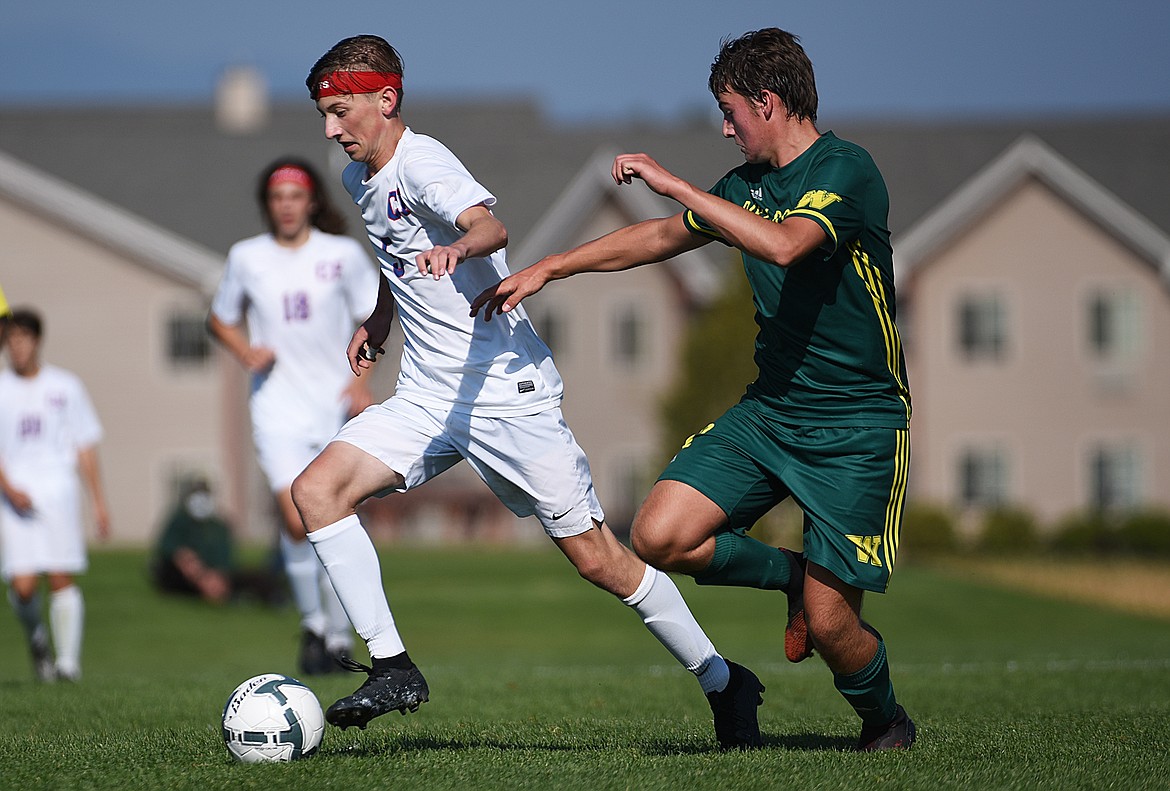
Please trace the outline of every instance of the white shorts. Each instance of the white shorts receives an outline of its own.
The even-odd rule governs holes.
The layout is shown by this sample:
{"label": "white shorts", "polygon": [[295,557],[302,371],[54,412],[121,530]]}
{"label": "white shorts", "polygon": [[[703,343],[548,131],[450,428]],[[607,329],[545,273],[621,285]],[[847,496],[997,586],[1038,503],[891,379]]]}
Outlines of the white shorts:
{"label": "white shorts", "polygon": [[275,432],[254,431],[253,436],[259,465],[264,473],[273,492],[278,493],[288,490],[294,480],[322,450],[326,442]]}
{"label": "white shorts", "polygon": [[78,481],[74,480],[41,480],[37,484],[20,486],[33,500],[32,512],[18,513],[5,498],[0,498],[0,574],[6,582],[15,576],[34,575],[52,572],[67,573],[81,573],[87,569],[87,560]]}
{"label": "white shorts", "polygon": [[535,515],[551,538],[563,538],[581,534],[605,518],[594,489],[588,462],[557,406],[532,415],[513,417],[481,417],[418,405],[394,396],[382,404],[373,405],[346,423],[333,440],[347,442],[376,458],[404,478],[403,490],[415,488],[464,459],[506,507],[519,517]]}

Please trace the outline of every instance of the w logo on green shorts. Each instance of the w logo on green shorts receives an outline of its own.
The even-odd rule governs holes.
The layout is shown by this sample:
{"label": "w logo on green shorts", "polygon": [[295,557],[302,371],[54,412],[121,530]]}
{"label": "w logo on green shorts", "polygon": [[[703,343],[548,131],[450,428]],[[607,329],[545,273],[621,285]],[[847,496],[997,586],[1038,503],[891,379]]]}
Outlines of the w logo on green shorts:
{"label": "w logo on green shorts", "polygon": [[878,551],[881,544],[882,539],[881,535],[867,536],[846,535],[846,538],[856,546],[857,552],[857,561],[860,563],[869,563],[874,566],[881,567],[882,563],[878,555]]}

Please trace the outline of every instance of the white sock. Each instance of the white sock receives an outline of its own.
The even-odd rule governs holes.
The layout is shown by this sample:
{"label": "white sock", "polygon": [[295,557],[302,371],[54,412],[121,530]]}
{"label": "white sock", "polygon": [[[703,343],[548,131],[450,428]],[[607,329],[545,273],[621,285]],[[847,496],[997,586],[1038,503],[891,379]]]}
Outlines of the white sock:
{"label": "white sock", "polygon": [[647,565],[643,579],[634,593],[621,601],[636,611],[650,631],[686,669],[696,675],[704,693],[723,690],[729,681],[729,670],[725,661],[717,652],[689,609],[673,581],[664,573]]}
{"label": "white sock", "polygon": [[27,637],[30,641],[34,639],[39,629],[43,632],[44,626],[42,616],[42,600],[40,594],[36,593],[26,601],[21,599],[10,587],[8,594],[8,599],[25,631]]}
{"label": "white sock", "polygon": [[82,594],[78,586],[70,585],[50,594],[49,618],[56,655],[57,670],[62,674],[73,678],[80,677],[80,664],[84,617],[84,604]]}
{"label": "white sock", "polygon": [[326,572],[318,559],[319,575],[318,581],[323,612],[326,618],[325,641],[326,649],[331,653],[336,654],[340,653],[349,654],[352,649],[352,631],[350,622]]}
{"label": "white sock", "polygon": [[376,550],[356,515],[351,515],[309,534],[309,539],[328,575],[349,619],[357,633],[365,640],[371,657],[386,658],[402,653],[405,649],[394,622],[382,584],[380,565]]}
{"label": "white sock", "polygon": [[312,632],[322,637],[326,630],[326,614],[322,608],[319,583],[320,564],[308,540],[294,541],[283,530],[280,534],[280,543],[284,566],[294,602],[300,614],[302,628]]}

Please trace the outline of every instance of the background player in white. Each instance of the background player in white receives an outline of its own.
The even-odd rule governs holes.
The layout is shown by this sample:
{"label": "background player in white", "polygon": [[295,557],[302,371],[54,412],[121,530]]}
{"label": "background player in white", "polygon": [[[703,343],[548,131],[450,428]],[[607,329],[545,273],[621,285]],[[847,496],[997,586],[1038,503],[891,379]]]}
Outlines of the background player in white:
{"label": "background player in white", "polygon": [[[100,476],[97,447],[103,432],[85,387],[73,373],[40,362],[42,320],[36,312],[19,308],[10,315],[5,340],[11,366],[0,372],[0,551],[0,570],[9,586],[9,599],[26,633],[39,680],[79,680],[84,614],[83,596],[73,577],[87,568],[80,485],[88,489],[99,538],[109,536],[109,518]],[[43,623],[39,579],[46,577],[50,594],[48,631]],[[49,642],[49,630],[57,656],[54,663]]]}
{"label": "background player in white", "polygon": [[354,510],[369,495],[412,489],[464,459],[516,515],[537,515],[545,530],[585,579],[616,595],[637,611],[649,629],[686,668],[695,674],[713,709],[718,740],[723,747],[749,747],[761,744],[756,714],[762,688],[751,672],[719,656],[668,577],[643,563],[609,531],[592,485],[588,463],[560,414],[561,382],[550,353],[522,312],[511,312],[503,323],[478,323],[468,314],[471,299],[508,272],[503,254],[507,231],[489,210],[496,200],[439,141],[410,131],[401,118],[402,64],[397,52],[379,36],[360,36],[340,41],[313,66],[306,84],[324,119],[326,136],[340,144],[352,160],[342,179],[360,209],[383,269],[377,310],[355,334],[348,351],[355,375],[367,368],[387,332],[389,316],[395,303],[406,342],[395,396],[352,419],[293,484],[293,496],[313,544],[372,659],[372,668],[350,663],[369,676],[355,693],[334,702],[325,715],[336,726],[360,725],[391,710],[414,711],[430,696],[425,680],[406,652],[383,591],[378,557]]}
{"label": "background player in white", "polygon": [[300,160],[285,158],[272,163],[260,176],[257,196],[270,232],[238,242],[230,249],[224,275],[213,301],[208,325],[212,333],[252,374],[250,406],[257,457],[275,496],[282,522],[281,545],[285,568],[302,624],[300,671],[309,674],[340,670],[333,657],[348,654],[352,643],[350,625],[311,547],[305,541],[304,530],[289,493],[292,481],[347,419],[372,403],[367,387],[351,375],[341,351],[349,341],[356,323],[368,318],[376,303],[378,273],[359,243],[342,235],[345,221],[331,205],[314,168]]}

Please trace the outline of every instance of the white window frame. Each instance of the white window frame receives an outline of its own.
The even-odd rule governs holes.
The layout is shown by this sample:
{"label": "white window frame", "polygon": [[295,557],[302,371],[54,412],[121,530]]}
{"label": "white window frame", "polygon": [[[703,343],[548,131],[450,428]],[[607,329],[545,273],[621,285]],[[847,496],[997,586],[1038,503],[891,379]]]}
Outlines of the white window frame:
{"label": "white window frame", "polygon": [[990,361],[1002,361],[1007,357],[1010,343],[1010,320],[1007,299],[1000,291],[970,291],[961,294],[955,309],[956,335],[956,345],[958,352],[964,360],[971,362]]}
{"label": "white window frame", "polygon": [[955,458],[956,499],[962,508],[991,508],[1007,505],[1011,500],[1011,460],[1009,451],[1002,443],[968,443],[959,448]]}

